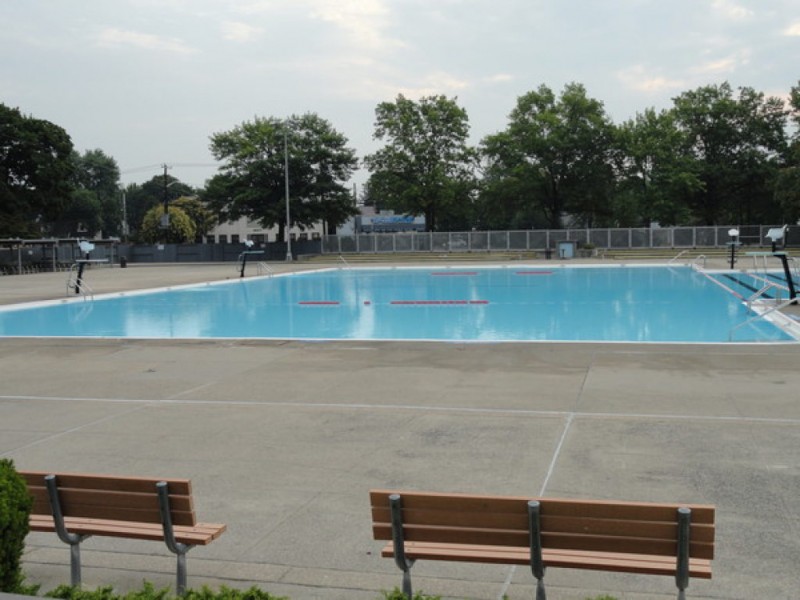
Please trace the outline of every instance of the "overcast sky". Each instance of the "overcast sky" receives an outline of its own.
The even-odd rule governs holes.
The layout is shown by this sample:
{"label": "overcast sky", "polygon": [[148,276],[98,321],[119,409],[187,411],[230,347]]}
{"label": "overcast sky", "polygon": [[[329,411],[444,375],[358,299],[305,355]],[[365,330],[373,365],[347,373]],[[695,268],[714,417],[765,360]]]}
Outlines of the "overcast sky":
{"label": "overcast sky", "polygon": [[[437,93],[456,98],[469,114],[473,142],[504,128],[518,97],[544,83],[558,93],[568,81],[584,83],[590,96],[601,100],[617,124],[650,107],[667,108],[676,94],[703,85],[728,81],[735,87],[750,86],[769,95],[785,96],[800,77],[800,0],[229,0],[0,0],[0,103],[64,127],[79,152],[99,148],[117,160],[124,183],[143,182],[158,174],[161,162],[173,166],[169,174],[198,187],[216,172],[209,149],[209,136],[254,118],[315,112],[348,137],[360,157],[379,147],[372,139],[375,106],[401,93],[413,99]],[[361,171],[354,180],[360,184],[367,176]]]}

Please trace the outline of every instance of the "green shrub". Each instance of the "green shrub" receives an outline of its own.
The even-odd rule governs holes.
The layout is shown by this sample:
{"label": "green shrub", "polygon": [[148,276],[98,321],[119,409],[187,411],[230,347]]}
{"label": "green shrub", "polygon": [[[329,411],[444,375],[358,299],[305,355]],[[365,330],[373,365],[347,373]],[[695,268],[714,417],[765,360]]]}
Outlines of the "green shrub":
{"label": "green shrub", "polygon": [[29,530],[29,517],[32,506],[33,500],[27,489],[25,481],[15,470],[13,461],[6,459],[0,459],[0,541],[0,592],[15,593],[21,590],[24,578],[21,569],[21,560],[24,548],[24,542]]}
{"label": "green shrub", "polygon": [[[407,600],[406,595],[398,588],[396,588],[390,592],[383,592],[384,600]],[[419,592],[415,592],[413,596],[413,600],[441,600],[440,596],[433,596],[425,595]]]}
{"label": "green shrub", "polygon": [[[115,593],[111,586],[104,587],[93,590],[86,590],[66,585],[62,585],[47,593],[46,596],[63,600],[170,600],[177,597],[167,588],[157,589],[149,582],[145,582],[141,590],[137,590],[124,594]],[[234,589],[223,586],[217,592],[205,586],[198,590],[190,589],[181,597],[185,600],[288,600],[288,598],[272,595],[254,586],[247,590]]]}
{"label": "green shrub", "polygon": [[286,597],[281,597],[270,594],[254,586],[246,590],[240,590],[221,586],[220,590],[216,592],[205,586],[199,590],[188,590],[183,598],[190,600],[290,600]]}

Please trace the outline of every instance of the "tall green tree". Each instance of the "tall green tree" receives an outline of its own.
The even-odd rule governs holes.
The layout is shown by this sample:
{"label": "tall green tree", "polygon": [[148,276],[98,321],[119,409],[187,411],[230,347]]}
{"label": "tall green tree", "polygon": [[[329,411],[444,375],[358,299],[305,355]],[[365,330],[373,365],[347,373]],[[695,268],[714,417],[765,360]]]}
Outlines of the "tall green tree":
{"label": "tall green tree", "polygon": [[[673,111],[657,111],[651,108],[623,123],[616,129],[616,156],[618,176],[618,184],[612,205],[616,222],[622,226],[650,226],[654,221],[664,225],[676,225],[691,221],[691,212],[688,200],[692,194],[702,189],[695,160],[691,153],[690,140],[686,133],[678,128]],[[624,215],[629,211],[632,218],[625,220]]]}
{"label": "tall green tree", "polygon": [[121,235],[122,208],[119,187],[119,169],[115,160],[98,149],[86,151],[83,155],[73,151],[71,157],[74,167],[74,183],[75,189],[54,223],[53,232],[58,235],[69,236],[94,236],[101,233],[106,237]]}
{"label": "tall green tree", "polygon": [[708,225],[732,223],[743,224],[774,221],[780,213],[775,204],[772,183],[777,174],[781,156],[785,153],[787,115],[783,102],[779,98],[767,97],[749,87],[739,88],[737,95],[727,82],[719,85],[709,85],[685,92],[674,99],[674,113],[678,124],[689,137],[702,186],[695,191],[691,198],[692,209],[697,222]]}
{"label": "tall green tree", "polygon": [[20,111],[0,104],[0,237],[30,237],[47,233],[63,209],[68,204],[73,187],[74,164],[71,159],[73,148],[69,135],[60,127],[48,121],[23,115]]}
{"label": "tall green tree", "polygon": [[73,191],[68,202],[57,218],[52,222],[51,233],[61,237],[85,237],[94,238],[102,228],[102,206],[96,194],[89,190],[80,188]]}
{"label": "tall green tree", "polygon": [[100,216],[102,233],[105,237],[118,236],[122,233],[122,214],[121,197],[119,187],[120,171],[115,159],[99,149],[85,151],[83,155],[75,156],[77,187],[94,193],[100,205]]}
{"label": "tall green tree", "polygon": [[394,102],[385,102],[377,105],[374,139],[385,141],[385,146],[364,159],[371,174],[369,181],[370,193],[384,207],[406,214],[414,215],[425,214],[427,230],[435,231],[441,228],[462,228],[471,209],[475,187],[476,151],[468,145],[469,123],[466,110],[457,105],[457,101],[441,95],[425,97],[416,102],[399,95]]}
{"label": "tall green tree", "polygon": [[264,228],[279,227],[278,240],[285,240],[286,206],[286,163],[288,158],[289,198],[291,223],[304,229],[322,221],[329,229],[335,228],[356,212],[354,199],[346,184],[357,166],[355,151],[347,146],[348,140],[327,121],[312,112],[286,119],[257,117],[230,130],[212,135],[210,149],[215,158],[223,163],[219,173],[208,182],[203,198],[222,221],[234,221],[242,217],[259,222]]}
{"label": "tall green tree", "polygon": [[774,189],[775,199],[781,210],[783,222],[794,223],[800,222],[800,83],[791,88],[788,111],[794,126],[794,133],[787,149],[783,163],[776,177]]}
{"label": "tall green tree", "polygon": [[526,214],[539,213],[549,228],[561,228],[563,216],[568,213],[587,226],[592,226],[609,218],[608,199],[613,183],[611,154],[614,129],[601,101],[588,97],[582,84],[569,83],[558,97],[545,85],[520,97],[510,115],[508,129],[483,139],[482,150],[490,177],[486,198],[512,207],[511,212]]}

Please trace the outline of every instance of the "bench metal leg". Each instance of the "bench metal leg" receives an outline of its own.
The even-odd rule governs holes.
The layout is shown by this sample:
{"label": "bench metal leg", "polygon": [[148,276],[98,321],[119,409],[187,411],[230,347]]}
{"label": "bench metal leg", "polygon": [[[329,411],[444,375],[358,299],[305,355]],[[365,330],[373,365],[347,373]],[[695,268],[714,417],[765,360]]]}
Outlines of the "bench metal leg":
{"label": "bench metal leg", "polygon": [[76,587],[81,586],[81,570],[80,547],[79,541],[78,543],[70,544],[70,576],[71,586]]}
{"label": "bench metal leg", "polygon": [[405,554],[402,513],[402,501],[400,495],[396,494],[389,495],[391,516],[392,534],[394,559],[396,564],[403,572],[402,589],[403,593],[409,600],[413,600],[413,594],[410,571],[415,561],[406,558]]}
{"label": "bench metal leg", "polygon": [[169,550],[177,555],[176,582],[176,591],[177,595],[184,595],[186,590],[187,575],[186,560],[186,554],[193,546],[177,542],[175,538],[171,515],[168,486],[167,482],[162,481],[156,484],[159,501],[159,505],[165,542]]}
{"label": "bench metal leg", "polygon": [[413,600],[413,594],[410,569],[403,571],[402,586],[402,592],[409,600]]}
{"label": "bench metal leg", "polygon": [[678,509],[678,547],[676,569],[676,584],[678,588],[678,600],[685,600],[685,590],[689,584],[689,571],[690,537],[691,509],[684,507]]}
{"label": "bench metal leg", "polygon": [[186,553],[177,554],[176,583],[177,595],[184,595],[186,588],[187,576]]}
{"label": "bench metal leg", "polygon": [[70,533],[66,527],[58,493],[57,483],[55,475],[50,474],[44,478],[49,498],[51,510],[57,535],[62,542],[70,545],[70,579],[72,587],[79,587],[81,584],[81,572],[80,543],[89,536]]}
{"label": "bench metal leg", "polygon": [[540,503],[537,501],[528,501],[529,530],[530,554],[530,563],[532,572],[537,581],[536,592],[536,600],[546,600],[546,593],[543,579],[545,569],[542,556],[541,529],[540,520]]}

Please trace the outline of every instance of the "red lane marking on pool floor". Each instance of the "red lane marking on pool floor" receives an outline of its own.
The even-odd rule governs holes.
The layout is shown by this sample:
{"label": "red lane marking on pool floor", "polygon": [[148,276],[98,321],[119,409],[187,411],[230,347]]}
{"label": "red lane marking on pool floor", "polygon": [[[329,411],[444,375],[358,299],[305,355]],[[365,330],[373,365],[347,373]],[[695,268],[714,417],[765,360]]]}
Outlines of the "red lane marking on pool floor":
{"label": "red lane marking on pool floor", "polygon": [[396,300],[389,303],[393,305],[465,305],[488,304],[488,300]]}
{"label": "red lane marking on pool floor", "polygon": [[552,275],[554,271],[519,271],[515,273],[518,275]]}
{"label": "red lane marking on pool floor", "polygon": [[337,301],[301,301],[297,303],[302,305],[325,306],[338,305],[341,303]]}
{"label": "red lane marking on pool floor", "polygon": [[476,272],[432,272],[431,275],[434,276],[473,276],[479,274]]}

